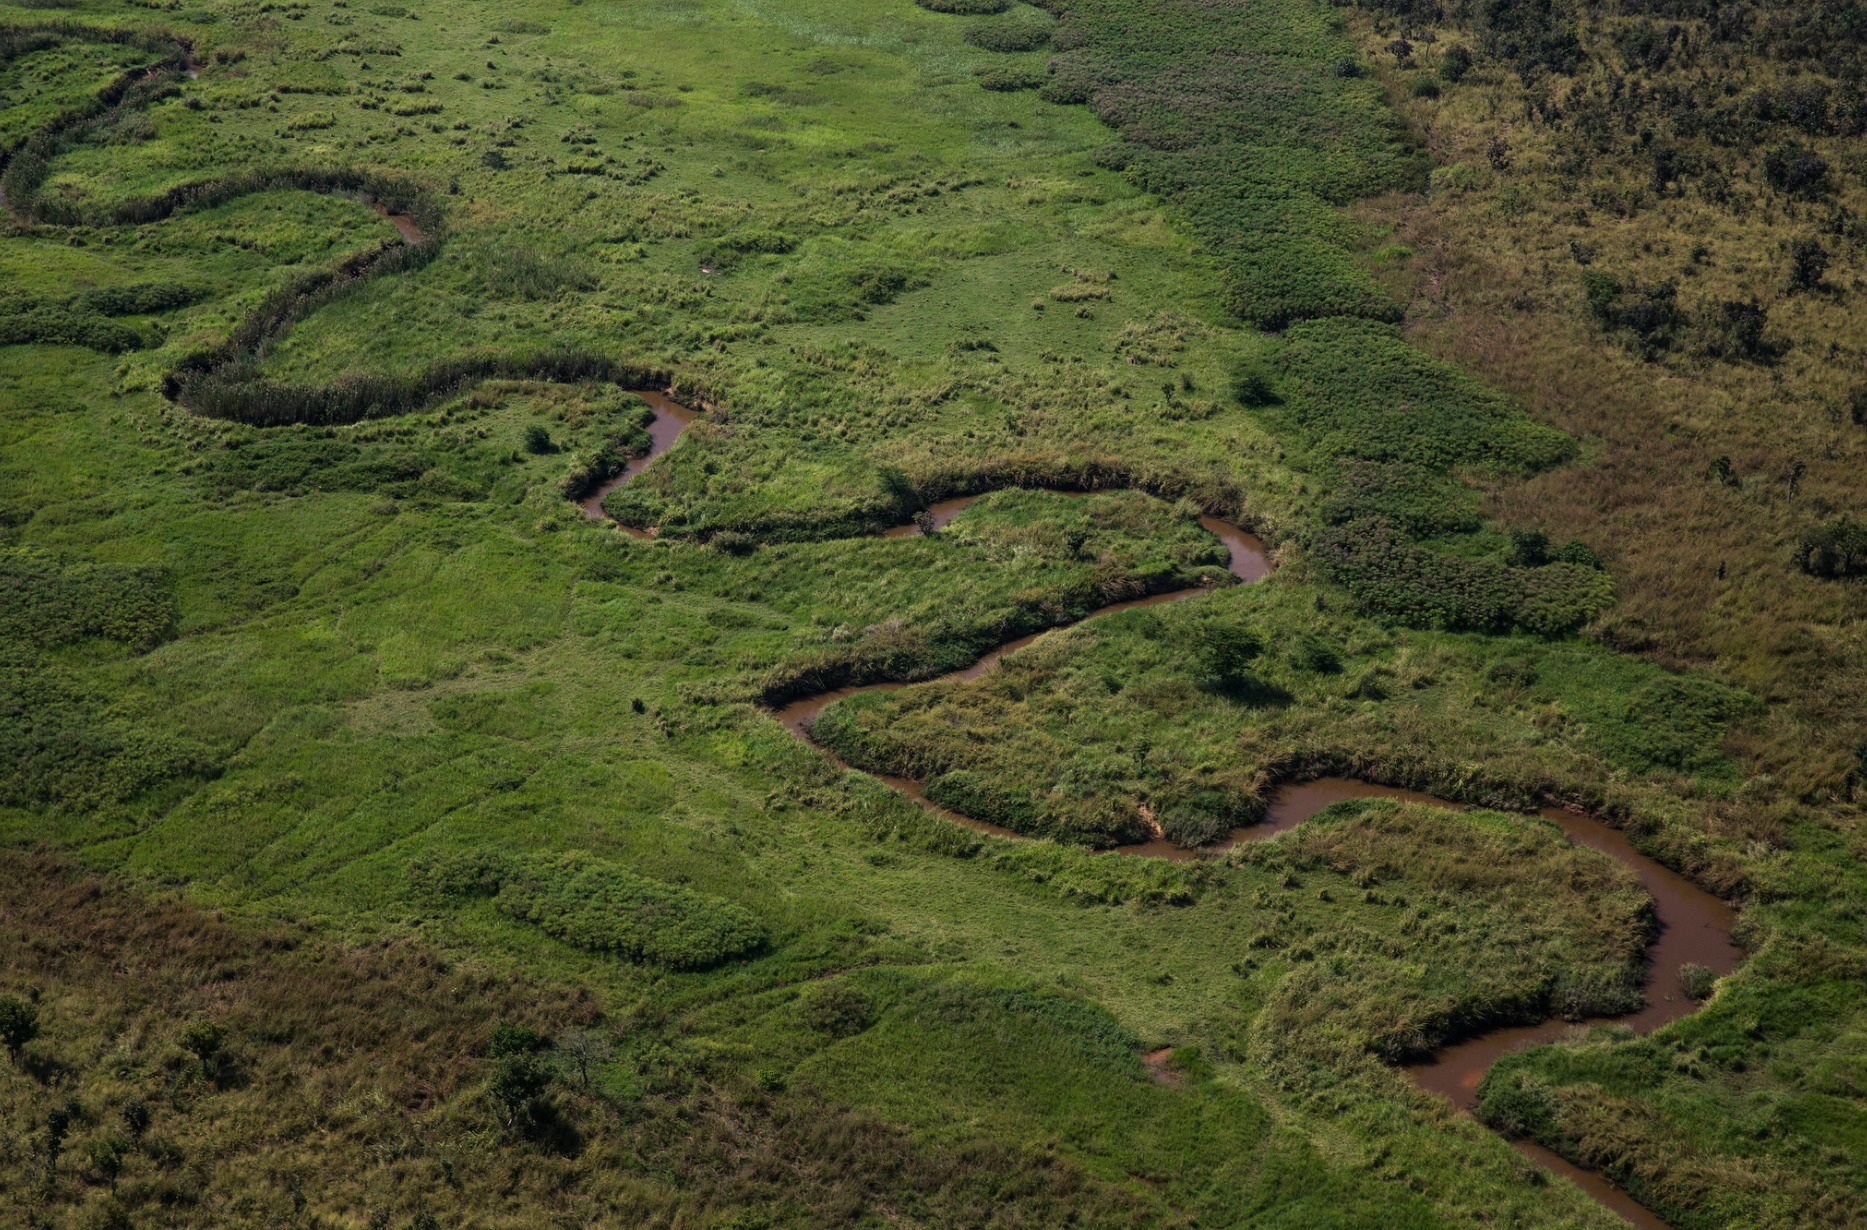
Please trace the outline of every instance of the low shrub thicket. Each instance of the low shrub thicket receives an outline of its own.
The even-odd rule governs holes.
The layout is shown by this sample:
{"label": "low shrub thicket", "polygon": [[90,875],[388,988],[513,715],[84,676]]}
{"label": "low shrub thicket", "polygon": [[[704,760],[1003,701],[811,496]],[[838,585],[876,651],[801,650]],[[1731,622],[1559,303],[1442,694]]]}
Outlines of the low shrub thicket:
{"label": "low shrub thicket", "polygon": [[675,971],[703,970],[758,950],[766,941],[765,929],[753,913],[732,902],[650,879],[583,855],[524,858],[481,852],[417,860],[410,868],[411,882],[422,891],[445,897],[491,896],[500,912],[530,923],[573,946]]}
{"label": "low shrub thicket", "polygon": [[0,551],[0,641],[49,648],[95,637],[118,641],[135,652],[147,651],[160,641],[175,623],[176,607],[161,569],[62,561],[43,552],[17,549]]}
{"label": "low shrub thicket", "polygon": [[1522,475],[1544,470],[1574,456],[1575,443],[1560,430],[1543,425],[1457,369],[1409,346],[1397,330],[1364,321],[1333,319],[1307,322],[1289,330],[1281,356],[1285,402],[1274,414],[1296,428],[1316,452],[1330,459],[1403,463],[1441,473],[1460,466],[1475,466]]}
{"label": "low shrub thicket", "polygon": [[[1308,318],[1339,314],[1398,320],[1399,308],[1350,255],[1354,235],[1331,204],[1405,182],[1415,170],[1373,83],[1327,72],[1328,66],[1352,54],[1352,45],[1337,32],[1314,28],[1303,41],[1290,41],[1279,6],[1207,7],[1192,21],[1170,0],[1081,0],[1043,4],[1060,18],[1053,38],[1060,49],[1040,93],[1054,104],[1088,103],[1121,137],[1100,161],[1127,170],[1140,186],[1176,202],[1222,267],[1226,307],[1253,324],[1274,329]],[[1031,50],[1048,29],[1010,21],[972,26],[966,38],[992,50]],[[1010,7],[1006,0],[916,0],[940,12],[995,13]],[[1013,89],[1024,79],[998,76],[987,80],[988,88]],[[1240,60],[1250,62],[1251,89],[1238,88]]]}
{"label": "low shrub thicket", "polygon": [[1365,612],[1378,619],[1416,627],[1495,632],[1524,631],[1552,637],[1579,630],[1609,605],[1613,586],[1605,573],[1581,564],[1554,562],[1537,567],[1518,567],[1494,558],[1472,558],[1442,554],[1410,543],[1391,525],[1378,519],[1363,519],[1319,530],[1307,542],[1319,567],[1347,590]]}

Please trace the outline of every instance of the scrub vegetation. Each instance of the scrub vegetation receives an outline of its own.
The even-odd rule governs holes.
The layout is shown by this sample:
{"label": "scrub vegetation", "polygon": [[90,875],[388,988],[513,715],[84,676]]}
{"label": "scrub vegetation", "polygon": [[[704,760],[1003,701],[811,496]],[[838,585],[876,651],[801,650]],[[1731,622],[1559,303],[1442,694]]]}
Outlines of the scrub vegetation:
{"label": "scrub vegetation", "polygon": [[[1859,450],[1848,368],[1851,68],[1831,40],[1720,13],[1118,0],[713,0],[399,5],[71,0],[0,7],[0,917],[0,1204],[31,1226],[1615,1225],[1610,1214],[1509,1147],[1525,1135],[1612,1176],[1679,1227],[1847,1225],[1867,1197],[1861,1036],[1856,623],[1863,541],[1844,479]],[[1634,874],[1526,812],[1575,804],[1742,908],[1743,967],[1685,977],[1702,1010],[1649,1036],[1580,1023],[1637,1007],[1652,910]],[[1188,862],[1104,852],[1117,843],[1201,847],[1258,821],[1277,785],[1332,773],[1428,790],[1472,811],[1373,800],[1335,806],[1276,838]],[[1399,1068],[1447,1042],[1552,1016],[1579,1023],[1572,1040],[1508,1057],[1484,1085],[1480,1123],[1415,1087]],[[701,411],[677,442],[587,516],[577,505],[651,449],[649,389]],[[1260,533],[1278,567],[1240,585],[1203,516]],[[831,704],[801,741],[772,709],[837,687],[890,682]],[[998,837],[918,806],[864,770],[903,775]],[[1694,228],[1711,250],[1669,289],[1664,264]],[[1010,639],[1045,634],[974,679],[945,678]],[[1110,604],[1192,589],[1188,599],[1088,618]],[[983,496],[936,529],[935,503]],[[1706,75],[1739,91],[1681,100]]]}

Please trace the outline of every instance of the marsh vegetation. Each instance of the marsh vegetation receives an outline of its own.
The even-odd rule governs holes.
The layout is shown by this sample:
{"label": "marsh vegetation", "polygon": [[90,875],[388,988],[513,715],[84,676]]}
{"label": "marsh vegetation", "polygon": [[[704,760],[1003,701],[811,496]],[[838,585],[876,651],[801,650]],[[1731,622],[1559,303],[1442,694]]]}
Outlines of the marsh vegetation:
{"label": "marsh vegetation", "polygon": [[[70,4],[0,10],[0,280],[0,892],[17,941],[0,948],[0,1202],[32,1225],[993,1225],[1614,1225],[1611,1215],[1500,1138],[1526,1136],[1610,1175],[1675,1225],[1847,1225],[1867,1193],[1859,1048],[1858,654],[1861,535],[1844,476],[1859,450],[1849,345],[1852,76],[1841,42],[1748,14],[1146,0],[544,4]],[[1532,813],[1550,803],[1581,808],[1740,907],[1744,965],[1678,974],[1695,1010],[1648,1035],[1589,1021],[1640,1003],[1652,900],[1630,870]],[[1427,791],[1476,809],[1350,800],[1225,857],[1173,860],[1097,853],[1117,843],[1199,848],[1259,820],[1287,784],[1334,774]],[[1444,1043],[1554,1016],[1574,1033],[1502,1061],[1465,1117],[1399,1070]],[[1277,569],[1234,585],[1217,518],[1258,534]],[[885,683],[827,706],[803,743],[773,709],[835,688]],[[867,772],[900,775],[995,836],[918,805]],[[1010,640],[1044,634],[984,671],[947,678]],[[674,444],[662,397],[694,410]]]}

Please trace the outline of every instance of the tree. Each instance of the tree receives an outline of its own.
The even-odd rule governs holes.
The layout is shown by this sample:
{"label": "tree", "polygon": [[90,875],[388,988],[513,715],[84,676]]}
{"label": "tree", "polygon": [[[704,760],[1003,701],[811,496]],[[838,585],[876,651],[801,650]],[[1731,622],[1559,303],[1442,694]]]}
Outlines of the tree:
{"label": "tree", "polygon": [[190,1023],[183,1031],[179,1040],[184,1049],[194,1054],[200,1062],[204,1078],[212,1079],[226,1038],[226,1027],[214,1022],[202,1020]]}
{"label": "tree", "polygon": [[487,1049],[488,1056],[496,1060],[514,1055],[537,1053],[549,1047],[550,1041],[542,1034],[530,1028],[506,1022],[502,1022],[495,1026],[489,1038]]}
{"label": "tree", "polygon": [[0,1042],[4,1043],[12,1062],[17,1065],[22,1048],[39,1035],[38,1012],[36,1006],[16,996],[9,995],[0,998]]}
{"label": "tree", "polygon": [[1447,50],[1442,57],[1438,70],[1440,78],[1449,84],[1458,84],[1469,73],[1474,63],[1474,58],[1467,46],[1455,45]]}
{"label": "tree", "polygon": [[132,1140],[139,1140],[147,1130],[151,1121],[151,1114],[145,1101],[139,1097],[134,1097],[122,1107],[121,1116]]}
{"label": "tree", "polygon": [[487,1094],[503,1116],[506,1127],[516,1129],[529,1124],[536,1116],[538,1102],[548,1087],[553,1074],[547,1061],[538,1054],[526,1052],[508,1054],[494,1060],[487,1082]]}
{"label": "tree", "polygon": [[1830,261],[1830,254],[1820,242],[1811,238],[1796,240],[1791,249],[1791,266],[1789,284],[1792,292],[1817,290],[1821,287]]}
{"label": "tree", "polygon": [[1511,548],[1510,563],[1520,567],[1540,567],[1550,562],[1550,542],[1547,534],[1539,530],[1529,529],[1510,530]]}
{"label": "tree", "polygon": [[568,1066],[577,1072],[581,1084],[587,1091],[590,1087],[590,1068],[607,1061],[613,1052],[609,1042],[600,1035],[590,1031],[570,1031],[562,1036],[557,1043],[558,1052]]}
{"label": "tree", "polygon": [[1251,631],[1241,627],[1217,623],[1205,625],[1198,633],[1194,654],[1194,679],[1203,690],[1235,696],[1249,690],[1257,683],[1247,668],[1263,651],[1262,641]]}
{"label": "tree", "polygon": [[1825,181],[1829,171],[1829,163],[1806,147],[1792,143],[1780,147],[1765,155],[1763,162],[1764,177],[1774,188],[1787,193],[1794,193],[1817,190]]}
{"label": "tree", "polygon": [[87,1151],[89,1160],[93,1168],[108,1184],[112,1192],[115,1193],[118,1177],[130,1150],[130,1141],[113,1133],[97,1138],[90,1142]]}

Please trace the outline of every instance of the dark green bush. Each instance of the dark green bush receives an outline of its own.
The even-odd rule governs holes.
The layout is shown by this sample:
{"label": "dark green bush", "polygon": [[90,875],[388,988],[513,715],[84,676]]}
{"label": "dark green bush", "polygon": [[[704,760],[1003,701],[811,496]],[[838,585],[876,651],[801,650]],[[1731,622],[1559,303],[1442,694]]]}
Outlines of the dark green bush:
{"label": "dark green bush", "polygon": [[871,996],[856,988],[834,983],[815,990],[803,1000],[801,1014],[806,1024],[811,1028],[835,1038],[851,1037],[868,1028],[874,1018],[875,1006]]}
{"label": "dark green bush", "polygon": [[1234,372],[1231,389],[1234,400],[1246,407],[1261,407],[1276,404],[1278,399],[1271,374],[1260,363],[1253,362],[1242,365]]}
{"label": "dark green bush", "polygon": [[916,5],[934,12],[953,15],[975,16],[1002,13],[1011,8],[1012,0],[915,0]]}
{"label": "dark green bush", "polygon": [[1574,632],[1595,617],[1611,600],[1611,587],[1603,572],[1573,564],[1553,563],[1534,568],[1513,567],[1499,560],[1443,555],[1406,542],[1389,524],[1373,519],[1347,523],[1318,532],[1311,539],[1312,556],[1326,576],[1344,586],[1362,609],[1375,618],[1409,626],[1496,632],[1517,630],[1553,636]]}
{"label": "dark green bush", "polygon": [[1482,1121],[1508,1137],[1548,1141],[1555,1137],[1554,1104],[1544,1090],[1527,1082],[1522,1076],[1512,1074],[1486,1078],[1480,1085],[1478,1105],[1475,1112]]}
{"label": "dark green bush", "polygon": [[95,637],[117,641],[139,653],[159,643],[173,626],[177,612],[163,572],[155,568],[69,562],[32,550],[0,551],[0,639],[47,648]]}
{"label": "dark green bush", "polygon": [[1048,44],[1052,36],[1051,27],[1036,22],[1005,20],[1001,21],[976,23],[967,27],[963,35],[966,42],[985,50],[1004,53],[1016,53],[1034,51]]}
{"label": "dark green bush", "polygon": [[1291,650],[1291,660],[1299,669],[1318,674],[1338,674],[1342,669],[1342,660],[1336,647],[1314,634],[1305,633],[1298,637]]}
{"label": "dark green bush", "polygon": [[1377,518],[1390,523],[1414,538],[1430,538],[1477,530],[1481,524],[1473,491],[1449,476],[1400,461],[1381,463],[1352,461],[1344,465],[1339,479],[1317,510],[1326,524],[1338,525],[1364,518]]}
{"label": "dark green bush", "polygon": [[1198,627],[1190,656],[1194,683],[1203,690],[1225,695],[1237,695],[1246,692],[1256,682],[1248,668],[1263,652],[1263,641],[1249,629],[1222,623],[1207,623]]}
{"label": "dark green bush", "polygon": [[1046,81],[1046,75],[1039,70],[1007,68],[995,68],[986,70],[978,74],[979,84],[985,89],[997,92],[1013,92],[1040,88]]}
{"label": "dark green bush", "polygon": [[490,1058],[498,1059],[521,1054],[538,1054],[550,1049],[551,1040],[533,1029],[507,1022],[501,1022],[495,1026],[490,1035],[487,1046],[487,1054]]}
{"label": "dark green bush", "polygon": [[1409,346],[1396,330],[1364,320],[1332,319],[1304,322],[1289,329],[1282,357],[1285,374],[1283,418],[1299,429],[1322,455],[1345,460],[1400,461],[1432,471],[1473,464],[1522,475],[1543,470],[1573,456],[1574,442],[1558,429],[1537,423],[1502,397],[1448,364],[1429,357]]}
{"label": "dark green bush", "polygon": [[1794,558],[1796,566],[1808,575],[1829,579],[1857,576],[1867,571],[1867,526],[1844,517],[1805,533],[1798,541]]}

